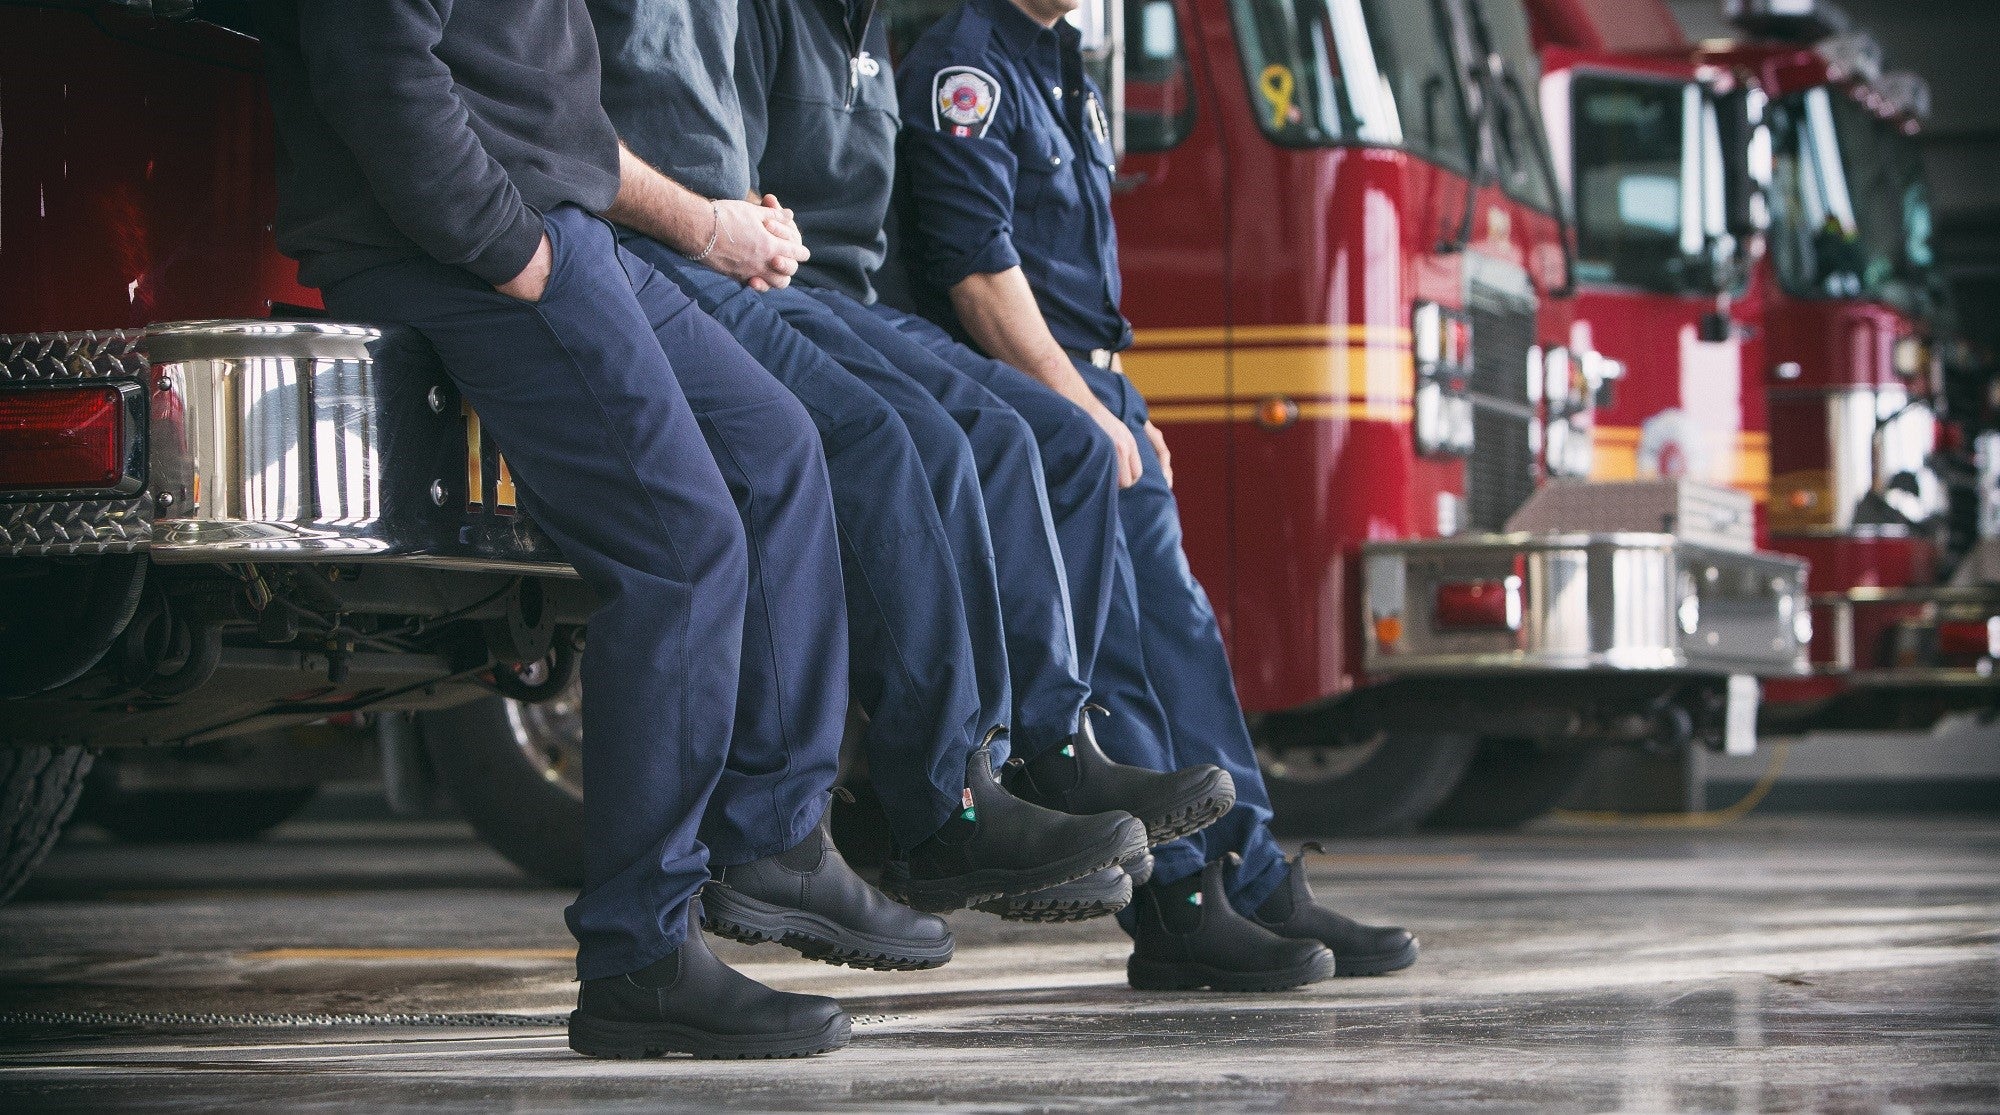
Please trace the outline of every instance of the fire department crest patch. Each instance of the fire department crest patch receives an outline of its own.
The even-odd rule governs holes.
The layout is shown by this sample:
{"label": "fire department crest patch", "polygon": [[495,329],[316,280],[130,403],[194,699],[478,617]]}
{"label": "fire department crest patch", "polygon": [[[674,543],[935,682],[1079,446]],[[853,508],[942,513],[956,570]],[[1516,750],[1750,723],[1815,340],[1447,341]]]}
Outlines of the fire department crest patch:
{"label": "fire department crest patch", "polygon": [[1000,84],[985,71],[969,66],[952,66],[939,70],[934,79],[932,104],[934,125],[937,129],[959,137],[983,136],[990,125],[999,97]]}

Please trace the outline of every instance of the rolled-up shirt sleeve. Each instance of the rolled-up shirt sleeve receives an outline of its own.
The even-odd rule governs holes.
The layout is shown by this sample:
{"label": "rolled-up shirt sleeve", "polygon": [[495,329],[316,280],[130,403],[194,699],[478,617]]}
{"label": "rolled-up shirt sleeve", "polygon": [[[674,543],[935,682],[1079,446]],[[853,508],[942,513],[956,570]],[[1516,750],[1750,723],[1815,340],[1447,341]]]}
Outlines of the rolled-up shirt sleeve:
{"label": "rolled-up shirt sleeve", "polygon": [[918,71],[907,67],[901,77],[899,97],[903,123],[899,138],[899,159],[906,180],[909,225],[917,241],[917,264],[922,278],[946,290],[973,274],[1002,272],[1021,263],[1012,239],[1015,189],[1018,161],[1007,140],[1010,114],[1004,89],[992,109],[995,118],[983,129],[956,127],[941,118],[933,103],[940,74],[955,68],[949,66]]}
{"label": "rolled-up shirt sleeve", "polygon": [[452,12],[452,0],[306,0],[298,6],[300,44],[315,105],[356,159],[376,198],[397,228],[437,261],[465,268],[490,284],[502,284],[518,275],[540,246],[544,223],[475,134],[449,68],[435,53]]}

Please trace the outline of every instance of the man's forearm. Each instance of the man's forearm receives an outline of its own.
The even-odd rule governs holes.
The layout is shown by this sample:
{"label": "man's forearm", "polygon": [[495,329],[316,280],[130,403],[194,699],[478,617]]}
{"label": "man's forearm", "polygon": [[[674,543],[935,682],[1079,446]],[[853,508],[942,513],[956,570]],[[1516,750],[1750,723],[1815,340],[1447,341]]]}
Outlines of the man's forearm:
{"label": "man's forearm", "polygon": [[620,151],[620,187],[615,201],[604,216],[687,255],[699,254],[708,244],[717,222],[712,202],[693,192],[654,168],[621,144]]}
{"label": "man's forearm", "polygon": [[958,282],[950,291],[953,306],[962,325],[977,345],[988,354],[1023,371],[1073,401],[1082,403],[1094,396],[1048,328],[1024,274],[1018,266],[996,273],[975,273]]}

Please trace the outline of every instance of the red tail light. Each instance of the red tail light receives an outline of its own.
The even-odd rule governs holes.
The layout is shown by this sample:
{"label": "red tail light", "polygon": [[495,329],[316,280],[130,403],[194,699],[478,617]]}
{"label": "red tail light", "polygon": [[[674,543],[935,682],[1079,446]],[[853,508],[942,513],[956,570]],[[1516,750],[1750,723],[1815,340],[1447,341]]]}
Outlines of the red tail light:
{"label": "red tail light", "polygon": [[115,385],[37,389],[0,392],[0,491],[98,489],[117,487],[124,474],[124,407],[119,389]]}
{"label": "red tail light", "polygon": [[1434,626],[1441,630],[1519,630],[1523,620],[1522,580],[1516,576],[1498,580],[1439,584],[1435,591],[1432,616]]}
{"label": "red tail light", "polygon": [[1950,664],[1957,665],[1974,663],[1987,658],[2000,658],[2000,616],[1983,620],[1942,622],[1938,629],[1938,644],[1940,657]]}

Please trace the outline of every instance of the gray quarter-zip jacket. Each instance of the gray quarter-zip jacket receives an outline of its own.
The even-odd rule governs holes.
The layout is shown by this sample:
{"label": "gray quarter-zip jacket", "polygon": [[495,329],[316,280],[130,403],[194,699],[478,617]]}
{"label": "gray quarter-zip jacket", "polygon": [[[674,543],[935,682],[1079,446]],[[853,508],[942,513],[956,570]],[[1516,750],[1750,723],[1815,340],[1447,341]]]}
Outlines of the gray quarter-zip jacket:
{"label": "gray quarter-zip jacket", "polygon": [[802,265],[799,277],[806,284],[836,289],[864,302],[874,300],[871,276],[881,265],[887,245],[884,229],[894,181],[894,147],[899,118],[885,23],[872,0],[741,0],[736,78],[748,149],[760,192],[772,193],[794,211],[812,259]]}

